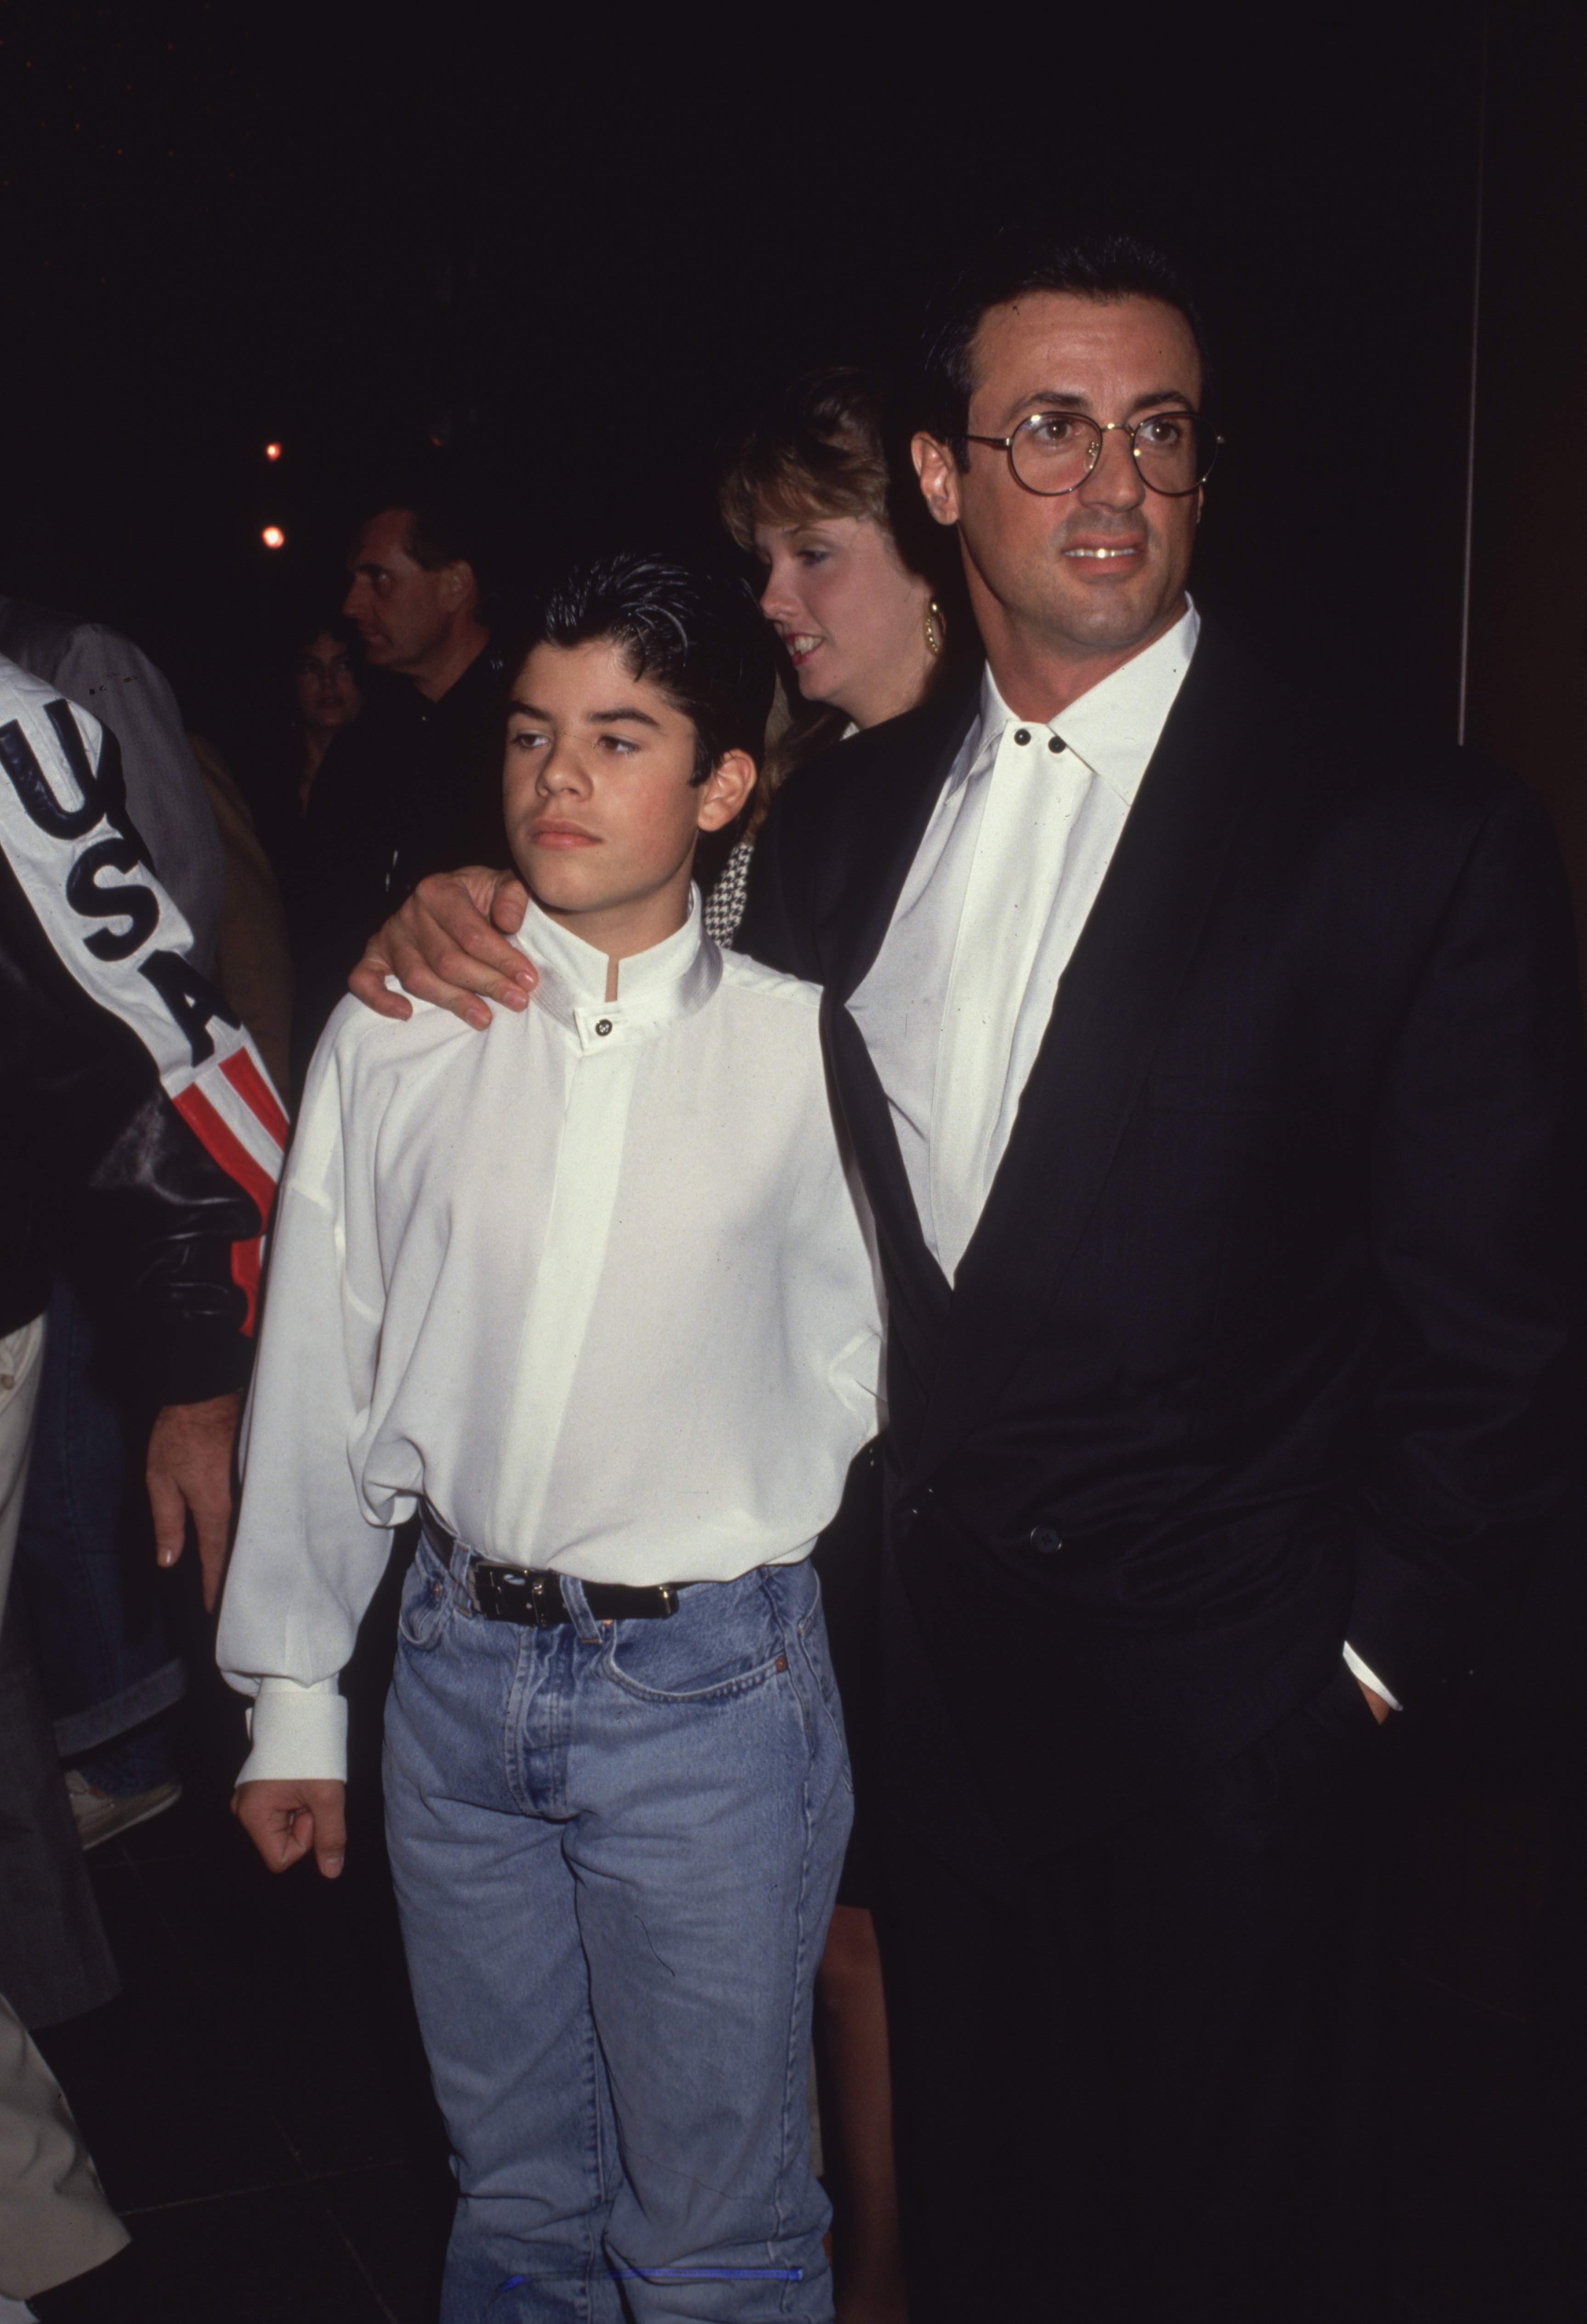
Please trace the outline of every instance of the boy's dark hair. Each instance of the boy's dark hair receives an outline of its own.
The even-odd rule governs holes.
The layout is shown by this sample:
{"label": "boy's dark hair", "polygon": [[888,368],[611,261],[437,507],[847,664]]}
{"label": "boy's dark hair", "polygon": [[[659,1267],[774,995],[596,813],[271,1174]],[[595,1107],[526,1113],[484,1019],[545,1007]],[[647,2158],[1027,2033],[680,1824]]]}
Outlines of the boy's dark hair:
{"label": "boy's dark hair", "polygon": [[918,425],[951,448],[961,467],[966,466],[969,402],[975,386],[971,348],[981,322],[990,309],[1035,292],[1067,292],[1106,301],[1136,296],[1159,300],[1180,312],[1194,336],[1203,371],[1202,407],[1210,403],[1213,366],[1195,295],[1174,262],[1161,251],[1130,234],[1114,230],[1063,235],[1021,226],[1005,230],[939,289],[928,310],[916,401]]}
{"label": "boy's dark hair", "polygon": [[694,783],[703,783],[727,752],[743,751],[760,767],[774,688],[775,664],[769,628],[745,583],[655,554],[623,552],[575,567],[549,595],[528,648],[541,641],[567,648],[608,637],[618,644],[631,676],[650,678],[695,725]]}

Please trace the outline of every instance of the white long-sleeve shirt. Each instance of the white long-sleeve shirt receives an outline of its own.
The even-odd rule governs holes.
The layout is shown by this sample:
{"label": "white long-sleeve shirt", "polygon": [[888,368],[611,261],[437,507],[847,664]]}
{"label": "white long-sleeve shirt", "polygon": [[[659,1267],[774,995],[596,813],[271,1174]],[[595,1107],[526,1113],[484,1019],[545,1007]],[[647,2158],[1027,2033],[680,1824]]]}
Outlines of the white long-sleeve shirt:
{"label": "white long-sleeve shirt", "polygon": [[282,1190],[245,1443],[242,1513],[219,1630],[218,1660],[231,1684],[255,1695],[246,1778],[341,1775],[346,1716],[336,1683],[388,1555],[391,1529],[425,1499],[453,1534],[484,1556],[598,1582],[691,1583],[802,1558],[838,1506],[849,1462],[877,1428],[881,1299],[868,1226],[830,1119],[815,991],[704,940],[697,895],[681,932],[621,965],[619,999],[605,1001],[606,959],[532,908],[519,941],[541,974],[531,1008],[496,1014],[483,1036],[424,1004],[398,1024],[344,1002],[317,1052]]}

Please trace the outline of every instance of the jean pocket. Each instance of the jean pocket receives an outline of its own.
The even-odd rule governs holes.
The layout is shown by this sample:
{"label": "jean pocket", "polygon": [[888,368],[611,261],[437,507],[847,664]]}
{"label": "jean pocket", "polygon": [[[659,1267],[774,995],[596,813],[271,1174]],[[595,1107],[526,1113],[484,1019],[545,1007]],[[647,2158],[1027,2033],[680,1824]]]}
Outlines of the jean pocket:
{"label": "jean pocket", "polygon": [[452,1609],[453,1585],[447,1568],[422,1537],[404,1582],[398,1618],[399,1640],[409,1648],[420,1652],[433,1646],[440,1637]]}
{"label": "jean pocket", "polygon": [[632,1696],[647,1702],[705,1704],[731,1702],[788,1670],[787,1655],[765,1591],[754,1576],[738,1582],[696,1585],[683,1594],[678,1612],[668,1618],[615,1621],[610,1633],[602,1665],[604,1674]]}

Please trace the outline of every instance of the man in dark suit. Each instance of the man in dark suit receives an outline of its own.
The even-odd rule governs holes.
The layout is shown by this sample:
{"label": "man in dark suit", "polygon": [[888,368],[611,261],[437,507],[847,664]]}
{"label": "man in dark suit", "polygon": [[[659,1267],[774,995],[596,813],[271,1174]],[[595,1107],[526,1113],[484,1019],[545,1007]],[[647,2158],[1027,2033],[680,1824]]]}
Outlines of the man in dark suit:
{"label": "man in dark suit", "polygon": [[[1394,1718],[1416,1720],[1517,1584],[1569,1487],[1566,1424],[1580,1360],[1583,1068],[1568,909],[1543,817],[1518,787],[1460,753],[1406,749],[1288,697],[1189,603],[1185,584],[1214,441],[1200,414],[1205,364],[1193,301],[1158,256],[1118,239],[1060,249],[1006,246],[946,304],[927,359],[916,462],[931,513],[956,528],[988,662],[979,687],[866,733],[792,781],[759,841],[743,944],[823,985],[833,1083],[875,1206],[890,1292],[889,1537],[884,1563],[883,1836],[893,1895],[890,1974],[912,2324],[982,2318],[1297,2319],[1386,2301],[1381,2115],[1385,1955],[1379,1899]],[[407,922],[440,972],[402,969],[411,990],[513,997],[463,890],[433,887]]]}

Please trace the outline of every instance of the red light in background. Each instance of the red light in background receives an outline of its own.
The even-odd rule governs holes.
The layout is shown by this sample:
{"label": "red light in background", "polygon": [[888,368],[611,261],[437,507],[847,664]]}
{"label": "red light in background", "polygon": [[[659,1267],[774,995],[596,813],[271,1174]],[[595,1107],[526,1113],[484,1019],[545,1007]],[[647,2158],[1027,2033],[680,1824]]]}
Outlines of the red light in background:
{"label": "red light in background", "polygon": [[261,537],[264,546],[272,549],[278,549],[285,545],[285,534],[280,527],[273,525],[264,527]]}
{"label": "red light in background", "polygon": [[279,460],[282,453],[282,446],[278,442],[270,442],[264,448],[264,456],[267,460],[273,462]]}

